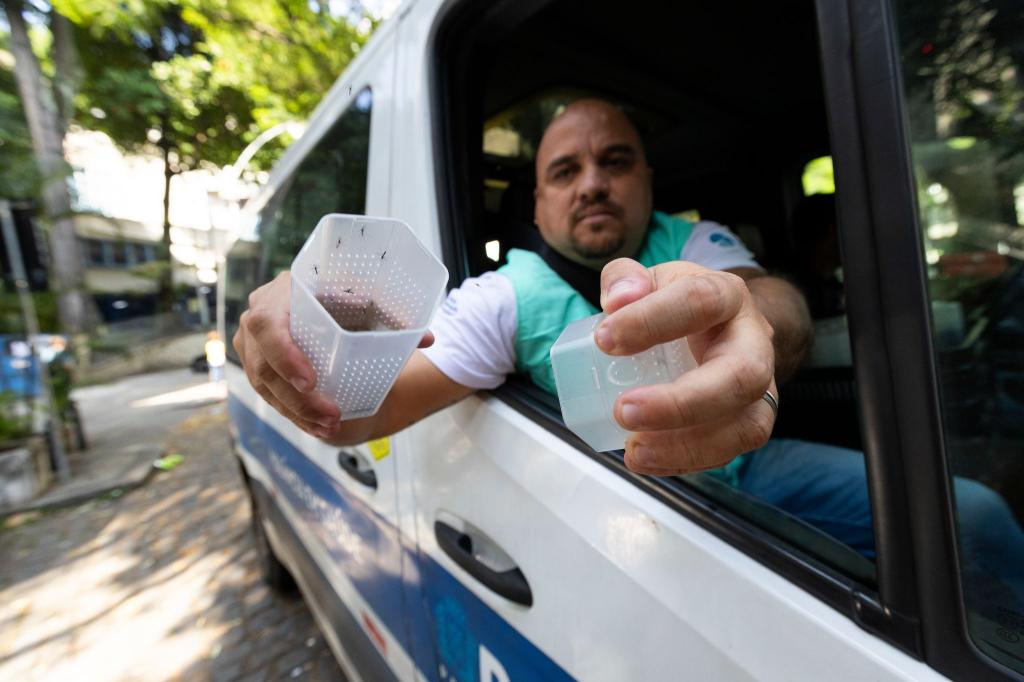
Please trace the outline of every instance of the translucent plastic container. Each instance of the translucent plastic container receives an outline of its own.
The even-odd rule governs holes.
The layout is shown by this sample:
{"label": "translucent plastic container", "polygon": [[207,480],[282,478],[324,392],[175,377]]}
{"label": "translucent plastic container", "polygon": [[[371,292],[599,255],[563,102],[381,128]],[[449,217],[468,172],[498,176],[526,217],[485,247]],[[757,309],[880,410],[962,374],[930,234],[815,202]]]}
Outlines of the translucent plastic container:
{"label": "translucent plastic container", "polygon": [[420,243],[408,225],[399,220],[339,214],[324,215],[292,263],[290,331],[293,338],[311,362],[317,374],[317,390],[339,406],[342,420],[374,415],[425,332],[445,292],[448,274],[442,263]]}
{"label": "translucent plastic container", "polygon": [[612,414],[616,400],[624,391],[638,386],[672,382],[685,371],[697,366],[685,338],[659,345],[633,356],[610,356],[601,351],[594,340],[594,331],[606,315],[601,313],[569,324],[552,347],[550,353],[562,415],[566,425],[595,451],[602,452],[624,448],[628,432],[619,425]]}

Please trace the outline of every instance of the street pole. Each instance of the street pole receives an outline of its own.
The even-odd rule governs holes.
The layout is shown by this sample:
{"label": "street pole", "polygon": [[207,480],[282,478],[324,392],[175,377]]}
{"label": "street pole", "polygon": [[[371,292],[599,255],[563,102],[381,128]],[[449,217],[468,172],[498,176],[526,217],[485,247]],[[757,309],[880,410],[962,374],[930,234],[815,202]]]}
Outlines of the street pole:
{"label": "street pole", "polygon": [[62,418],[57,412],[56,405],[52,394],[48,367],[37,354],[33,339],[39,335],[39,326],[17,235],[11,206],[8,200],[0,199],[0,224],[9,262],[12,270],[22,312],[26,333],[33,356],[40,373],[44,403],[47,405],[50,415],[50,427],[52,432],[51,445],[58,481],[65,482],[70,479],[70,471],[61,436]]}

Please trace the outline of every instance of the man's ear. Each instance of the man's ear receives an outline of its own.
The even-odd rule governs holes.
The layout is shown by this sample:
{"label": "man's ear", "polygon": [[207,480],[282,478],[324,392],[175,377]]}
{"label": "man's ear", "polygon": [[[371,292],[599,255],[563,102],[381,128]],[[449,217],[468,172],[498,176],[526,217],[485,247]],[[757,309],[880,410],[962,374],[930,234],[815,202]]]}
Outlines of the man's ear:
{"label": "man's ear", "polygon": [[536,186],[533,192],[534,204],[534,224],[539,225],[537,217],[537,202],[540,189],[539,186]]}

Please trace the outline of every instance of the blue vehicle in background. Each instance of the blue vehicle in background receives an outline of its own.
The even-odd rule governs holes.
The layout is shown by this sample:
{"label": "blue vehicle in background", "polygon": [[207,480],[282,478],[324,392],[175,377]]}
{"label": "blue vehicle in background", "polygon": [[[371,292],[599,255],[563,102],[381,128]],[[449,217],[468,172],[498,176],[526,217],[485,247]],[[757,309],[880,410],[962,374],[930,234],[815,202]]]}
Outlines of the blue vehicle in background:
{"label": "blue vehicle in background", "polygon": [[0,392],[10,392],[25,399],[39,397],[42,393],[42,380],[38,361],[32,351],[32,346],[24,335],[0,335]]}

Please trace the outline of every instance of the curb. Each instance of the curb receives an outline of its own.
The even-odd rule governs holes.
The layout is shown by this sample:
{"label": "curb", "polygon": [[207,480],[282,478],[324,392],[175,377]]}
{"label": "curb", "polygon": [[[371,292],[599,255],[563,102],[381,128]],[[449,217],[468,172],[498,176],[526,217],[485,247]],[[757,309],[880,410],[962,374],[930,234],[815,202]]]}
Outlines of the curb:
{"label": "curb", "polygon": [[157,470],[152,461],[164,455],[163,447],[154,446],[150,448],[140,449],[141,454],[138,462],[121,477],[117,479],[96,481],[91,484],[85,483],[79,488],[70,490],[65,494],[59,494],[60,491],[53,491],[27,503],[14,507],[0,508],[0,518],[28,512],[75,506],[116,490],[129,491],[144,486],[153,476]]}

